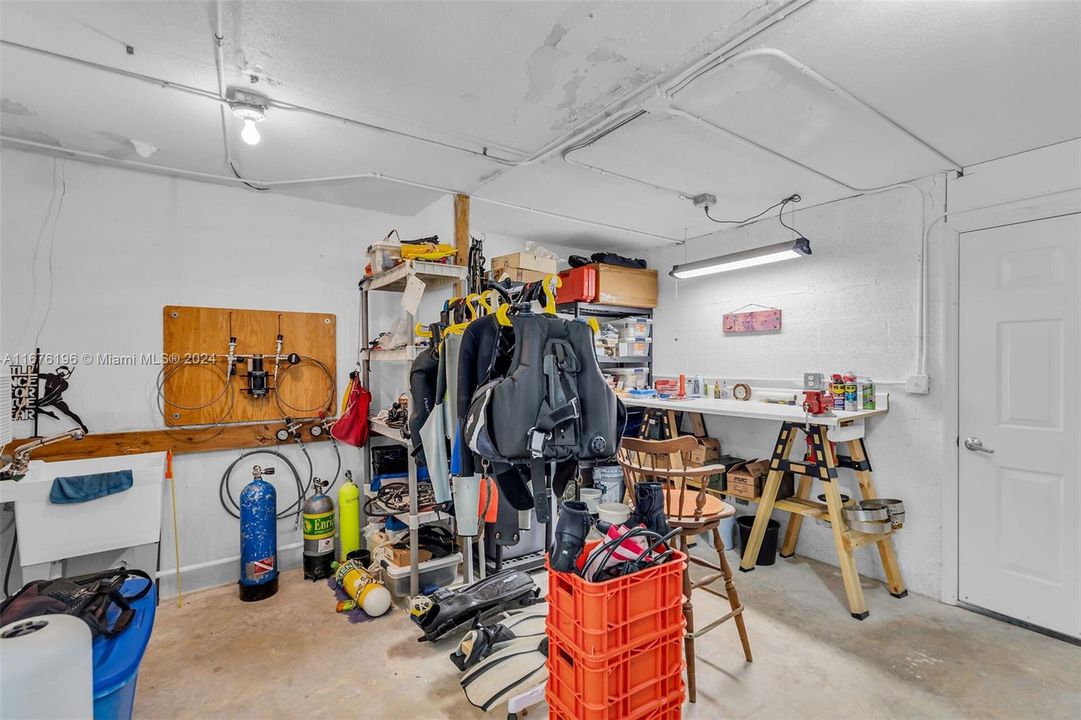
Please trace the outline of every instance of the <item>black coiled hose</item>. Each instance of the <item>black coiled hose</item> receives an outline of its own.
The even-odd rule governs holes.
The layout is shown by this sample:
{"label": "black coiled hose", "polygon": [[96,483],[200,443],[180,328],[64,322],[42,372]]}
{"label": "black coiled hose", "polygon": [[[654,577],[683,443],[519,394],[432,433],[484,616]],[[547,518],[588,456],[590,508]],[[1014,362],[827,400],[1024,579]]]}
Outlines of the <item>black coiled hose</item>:
{"label": "black coiled hose", "polygon": [[[239,519],[240,508],[231,491],[229,484],[232,471],[241,461],[254,455],[263,454],[271,455],[283,460],[292,473],[297,487],[298,496],[294,503],[276,514],[276,519],[282,519],[294,514],[298,520],[304,499],[311,485],[311,473],[309,473],[308,485],[305,486],[300,474],[293,463],[283,454],[275,450],[265,449],[260,449],[247,452],[236,458],[227,468],[223,474],[219,488],[219,499],[223,508],[232,517]],[[311,464],[310,456],[308,457],[309,467]]]}

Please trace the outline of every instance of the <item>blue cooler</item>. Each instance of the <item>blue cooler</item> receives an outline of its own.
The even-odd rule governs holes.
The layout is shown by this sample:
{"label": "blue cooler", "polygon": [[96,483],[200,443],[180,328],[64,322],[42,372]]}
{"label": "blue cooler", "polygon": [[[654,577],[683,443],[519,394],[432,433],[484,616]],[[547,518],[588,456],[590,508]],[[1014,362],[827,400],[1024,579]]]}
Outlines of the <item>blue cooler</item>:
{"label": "blue cooler", "polygon": [[[133,711],[138,670],[152,632],[156,607],[156,587],[151,587],[150,591],[142,598],[131,603],[136,613],[125,631],[113,638],[97,637],[93,643],[94,720],[130,720]],[[142,590],[148,581],[142,578],[126,580],[122,588],[123,595],[132,595]],[[108,617],[110,624],[119,614],[119,608],[113,606],[109,611]]]}

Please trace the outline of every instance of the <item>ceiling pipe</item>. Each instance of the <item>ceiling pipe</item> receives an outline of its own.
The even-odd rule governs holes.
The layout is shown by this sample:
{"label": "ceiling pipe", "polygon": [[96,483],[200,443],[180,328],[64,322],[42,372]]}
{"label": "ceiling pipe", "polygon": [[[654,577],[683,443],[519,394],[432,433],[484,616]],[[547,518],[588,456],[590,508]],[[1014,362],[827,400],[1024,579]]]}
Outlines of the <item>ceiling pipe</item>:
{"label": "ceiling pipe", "polygon": [[[822,75],[806,64],[799,61],[778,48],[759,48],[741,52],[719,61],[714,68],[726,63],[751,57],[765,56],[777,59],[791,66],[798,72],[822,86],[826,91],[840,96],[861,107],[871,114],[922,146],[946,162],[949,170],[962,171],[963,166],[912,132],[834,82]],[[668,96],[673,99],[689,85],[689,81],[678,88],[668,90]],[[700,74],[691,79],[699,79]]]}
{"label": "ceiling pipe", "polygon": [[[479,150],[464,147],[387,127],[292,104],[270,100],[269,107],[297,111],[326,118],[372,131],[419,142],[479,158],[510,167],[516,166],[518,162],[489,154],[486,147]],[[118,68],[6,40],[0,39],[0,45],[44,56],[53,59],[83,66],[156,85],[162,88],[176,90],[221,103],[222,100],[216,92]]]}
{"label": "ceiling pipe", "polygon": [[[114,157],[1,135],[0,142],[31,148],[52,154],[73,156],[114,166],[128,166],[156,173],[203,181],[210,181],[228,185],[254,187],[256,183],[244,179]],[[397,184],[425,189],[444,194],[469,194],[464,191],[420,182],[376,172],[367,172],[349,175],[269,181],[254,189],[268,190],[289,185],[369,179],[375,179]],[[675,243],[679,240],[667,236],[544,210],[499,200],[472,195],[472,201],[490,204],[573,223]]]}

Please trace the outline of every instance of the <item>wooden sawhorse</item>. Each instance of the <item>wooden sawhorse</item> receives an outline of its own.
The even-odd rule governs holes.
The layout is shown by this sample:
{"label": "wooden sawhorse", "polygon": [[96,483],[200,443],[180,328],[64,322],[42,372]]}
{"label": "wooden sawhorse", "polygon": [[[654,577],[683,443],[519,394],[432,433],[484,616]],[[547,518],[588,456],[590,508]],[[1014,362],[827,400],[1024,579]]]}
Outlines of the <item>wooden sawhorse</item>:
{"label": "wooden sawhorse", "polygon": [[[891,595],[900,599],[907,595],[890,533],[864,533],[847,530],[842,513],[842,499],[837,482],[837,467],[852,469],[855,473],[863,500],[877,498],[871,474],[871,467],[862,437],[837,443],[848,451],[848,457],[839,456],[835,459],[829,445],[825,426],[813,424],[804,427],[796,422],[783,422],[771,459],[770,468],[759,503],[751,533],[739,569],[744,572],[753,571],[772,510],[777,509],[791,514],[781,551],[781,557],[789,557],[794,554],[803,516],[826,520],[830,523],[849,606],[853,617],[861,621],[869,616],[855,561],[854,552],[856,548],[872,544],[877,545]],[[794,462],[789,459],[798,430],[802,430],[810,437],[814,456],[807,462]],[[776,498],[785,472],[800,476],[796,495],[790,498]],[[824,483],[826,503],[809,500],[813,479],[820,479]]]}

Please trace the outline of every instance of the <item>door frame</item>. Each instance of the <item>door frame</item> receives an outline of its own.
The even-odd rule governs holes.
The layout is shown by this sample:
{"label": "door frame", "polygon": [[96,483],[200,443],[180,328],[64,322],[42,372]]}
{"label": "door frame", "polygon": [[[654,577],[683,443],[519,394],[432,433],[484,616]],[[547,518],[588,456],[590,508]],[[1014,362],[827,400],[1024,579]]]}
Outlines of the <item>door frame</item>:
{"label": "door frame", "polygon": [[[942,240],[944,270],[944,300],[947,308],[944,319],[943,388],[943,465],[946,469],[942,489],[942,550],[941,601],[947,604],[968,606],[959,601],[959,531],[960,454],[959,449],[960,426],[959,357],[960,335],[960,260],[961,236],[966,233],[1032,222],[1081,213],[1081,188],[1075,187],[1013,201],[1008,201],[990,208],[958,213],[952,219],[947,213]],[[1012,208],[1018,201],[1024,204]]]}

